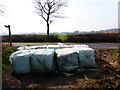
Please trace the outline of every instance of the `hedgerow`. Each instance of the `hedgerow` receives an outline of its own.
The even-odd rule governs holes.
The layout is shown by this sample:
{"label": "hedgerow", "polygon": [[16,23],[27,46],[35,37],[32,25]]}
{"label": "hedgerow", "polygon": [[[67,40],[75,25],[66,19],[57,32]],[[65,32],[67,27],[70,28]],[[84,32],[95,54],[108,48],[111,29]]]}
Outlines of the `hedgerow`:
{"label": "hedgerow", "polygon": [[[83,43],[96,43],[101,42],[105,43],[103,42],[112,43],[117,43],[120,39],[119,35],[120,33],[92,33],[90,34],[73,34],[57,35],[49,35],[51,36],[43,35],[12,35],[12,42],[71,42],[80,43],[78,42]],[[9,40],[9,36],[3,36],[2,39],[3,42],[8,42]]]}

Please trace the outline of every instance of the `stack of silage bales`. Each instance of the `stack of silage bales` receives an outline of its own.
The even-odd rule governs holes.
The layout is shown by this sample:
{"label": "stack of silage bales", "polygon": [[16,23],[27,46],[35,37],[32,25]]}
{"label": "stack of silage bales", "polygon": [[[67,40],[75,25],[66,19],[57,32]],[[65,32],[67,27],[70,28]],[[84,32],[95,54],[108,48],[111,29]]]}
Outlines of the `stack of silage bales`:
{"label": "stack of silage bales", "polygon": [[86,45],[67,45],[62,44],[58,45],[34,46],[24,48],[24,51],[22,47],[18,49],[20,51],[17,51],[10,56],[10,61],[12,65],[12,70],[14,73],[21,74],[32,73],[30,72],[37,73],[45,73],[47,72],[59,70],[60,71],[69,71],[74,70],[78,68],[89,67],[93,67],[95,65],[94,50],[88,46]]}

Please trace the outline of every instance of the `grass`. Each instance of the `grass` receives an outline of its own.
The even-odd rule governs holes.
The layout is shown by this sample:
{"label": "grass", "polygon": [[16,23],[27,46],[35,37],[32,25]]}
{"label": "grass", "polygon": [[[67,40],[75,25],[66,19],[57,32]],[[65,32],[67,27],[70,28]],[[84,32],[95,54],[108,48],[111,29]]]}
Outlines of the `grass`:
{"label": "grass", "polygon": [[11,47],[7,45],[3,45],[2,48],[2,69],[3,75],[5,73],[9,73],[10,71],[10,64],[9,57],[12,53],[16,51],[18,49],[15,47]]}
{"label": "grass", "polygon": [[59,40],[60,38],[63,42],[66,38],[67,40],[67,34],[59,34],[58,36]]}
{"label": "grass", "polygon": [[111,55],[108,56],[108,59],[114,60],[118,60],[119,63],[120,61],[118,57],[119,55],[119,49],[113,49],[115,50],[111,50],[107,52]]}

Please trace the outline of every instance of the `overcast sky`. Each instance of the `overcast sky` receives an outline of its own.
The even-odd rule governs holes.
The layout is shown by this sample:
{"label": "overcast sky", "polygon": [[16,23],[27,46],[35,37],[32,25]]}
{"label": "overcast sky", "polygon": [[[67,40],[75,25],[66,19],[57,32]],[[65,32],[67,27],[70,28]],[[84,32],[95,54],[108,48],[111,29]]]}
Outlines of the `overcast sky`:
{"label": "overcast sky", "polygon": [[[63,15],[67,17],[63,19],[57,19],[51,24],[50,28],[50,32],[72,32],[77,30],[79,31],[104,30],[104,29],[117,28],[118,26],[118,1],[120,0],[68,0],[68,7],[66,7],[61,10]],[[2,2],[6,7],[5,9],[6,13],[5,12],[5,17],[1,16],[0,15],[0,19],[1,27],[2,31],[8,33],[7,29],[2,26],[5,24],[10,24],[11,26],[11,28],[12,34],[24,32],[45,32],[46,34],[46,24],[42,18],[35,13],[34,12],[33,0],[1,0],[0,3]]]}

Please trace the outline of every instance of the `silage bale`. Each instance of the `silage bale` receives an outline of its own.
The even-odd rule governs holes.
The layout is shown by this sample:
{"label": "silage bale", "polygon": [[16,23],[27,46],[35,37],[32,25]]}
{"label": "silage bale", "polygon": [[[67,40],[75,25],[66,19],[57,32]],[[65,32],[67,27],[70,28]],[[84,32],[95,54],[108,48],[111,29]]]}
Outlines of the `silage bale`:
{"label": "silage bale", "polygon": [[45,73],[53,70],[55,68],[53,68],[54,54],[54,50],[52,49],[37,49],[39,50],[35,50],[35,52],[31,54],[31,62],[30,60],[32,72],[37,73]]}
{"label": "silage bale", "polygon": [[72,48],[78,52],[79,60],[79,66],[82,67],[94,67],[95,65],[94,51],[92,48]]}
{"label": "silage bale", "polygon": [[26,50],[20,50],[22,51],[17,51],[10,56],[10,60],[12,68],[12,73],[21,74],[26,74],[31,72],[30,62],[29,61],[30,55],[30,51]]}
{"label": "silage bale", "polygon": [[57,63],[59,71],[71,71],[76,69],[77,67],[78,69],[78,57],[77,52],[73,51],[69,48],[64,48],[66,49],[59,49],[55,51],[57,55]]}

